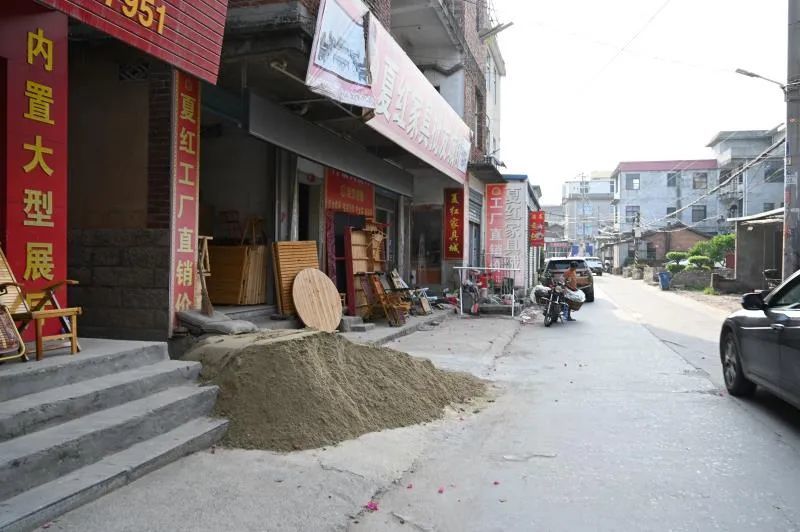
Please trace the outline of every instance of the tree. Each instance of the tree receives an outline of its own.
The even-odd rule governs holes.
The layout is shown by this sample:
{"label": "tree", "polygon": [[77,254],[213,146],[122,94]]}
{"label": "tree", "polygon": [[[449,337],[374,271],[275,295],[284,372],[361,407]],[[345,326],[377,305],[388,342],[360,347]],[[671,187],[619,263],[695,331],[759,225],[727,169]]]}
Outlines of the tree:
{"label": "tree", "polygon": [[707,241],[699,242],[692,247],[688,253],[690,258],[696,256],[701,256],[710,258],[715,263],[723,261],[728,253],[734,250],[736,240],[734,234],[726,234],[722,235],[718,235]]}

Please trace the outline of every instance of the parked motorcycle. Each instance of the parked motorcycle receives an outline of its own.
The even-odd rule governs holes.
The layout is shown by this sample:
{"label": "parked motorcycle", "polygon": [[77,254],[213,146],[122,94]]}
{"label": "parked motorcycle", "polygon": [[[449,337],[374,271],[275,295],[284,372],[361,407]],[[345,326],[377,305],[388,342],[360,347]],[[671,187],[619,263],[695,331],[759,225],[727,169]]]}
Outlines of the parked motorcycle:
{"label": "parked motorcycle", "polygon": [[549,327],[560,319],[562,319],[562,315],[566,312],[567,304],[565,297],[566,287],[562,281],[554,281],[548,286],[538,285],[534,291],[534,299],[543,309],[545,327]]}

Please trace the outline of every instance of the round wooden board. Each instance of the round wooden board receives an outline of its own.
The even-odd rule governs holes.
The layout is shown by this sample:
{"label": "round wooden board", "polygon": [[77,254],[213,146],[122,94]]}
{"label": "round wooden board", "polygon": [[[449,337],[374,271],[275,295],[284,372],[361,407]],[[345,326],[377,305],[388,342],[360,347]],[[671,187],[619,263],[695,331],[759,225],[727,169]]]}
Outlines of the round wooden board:
{"label": "round wooden board", "polygon": [[292,294],[297,314],[306,326],[325,332],[334,332],[338,327],[342,317],[342,308],[340,296],[333,282],[320,270],[309,268],[301,271],[296,277],[293,283]]}

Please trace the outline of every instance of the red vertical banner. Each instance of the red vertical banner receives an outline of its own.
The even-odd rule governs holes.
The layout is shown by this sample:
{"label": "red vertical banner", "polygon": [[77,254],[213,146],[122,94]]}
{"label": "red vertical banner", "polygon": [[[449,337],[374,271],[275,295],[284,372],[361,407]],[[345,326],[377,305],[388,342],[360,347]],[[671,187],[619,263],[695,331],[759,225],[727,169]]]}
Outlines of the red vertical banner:
{"label": "red vertical banner", "polygon": [[195,299],[195,285],[197,281],[197,261],[199,196],[200,130],[201,117],[200,112],[201,97],[199,80],[178,70],[174,70],[173,81],[173,124],[172,221],[171,300],[174,312],[189,310],[199,308]]}
{"label": "red vertical banner", "polygon": [[444,190],[443,225],[443,235],[444,251],[443,255],[445,260],[464,260],[464,223],[465,217],[464,188],[453,188]]}
{"label": "red vertical banner", "polygon": [[529,243],[530,247],[539,247],[544,246],[545,226],[545,211],[531,211],[529,214]]}
{"label": "red vertical banner", "polygon": [[[504,257],[507,245],[507,240],[505,223],[506,219],[506,184],[486,184],[486,191],[487,233],[486,237],[487,247],[486,267],[501,267],[505,265]],[[503,272],[494,272],[493,276],[494,282],[501,282],[504,275]]]}
{"label": "red vertical banner", "polygon": [[[11,1],[0,6],[0,56],[5,59],[4,87],[0,94],[5,93],[2,124],[4,145],[0,152],[0,183],[2,187],[2,245],[17,280],[30,292],[67,277],[67,195],[68,19],[66,15],[45,9],[32,2]],[[54,320],[46,325],[46,333],[56,333],[60,325]],[[64,292],[57,294],[62,304],[66,304]]]}

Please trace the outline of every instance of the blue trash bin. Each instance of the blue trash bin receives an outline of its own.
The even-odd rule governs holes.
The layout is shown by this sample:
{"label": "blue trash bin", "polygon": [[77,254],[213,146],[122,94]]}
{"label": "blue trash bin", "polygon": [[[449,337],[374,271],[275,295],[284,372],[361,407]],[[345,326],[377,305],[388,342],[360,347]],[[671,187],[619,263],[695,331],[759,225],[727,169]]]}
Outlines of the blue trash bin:
{"label": "blue trash bin", "polygon": [[672,277],[670,272],[659,272],[658,274],[661,290],[669,290],[670,285],[671,281],[671,277]]}

